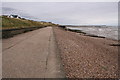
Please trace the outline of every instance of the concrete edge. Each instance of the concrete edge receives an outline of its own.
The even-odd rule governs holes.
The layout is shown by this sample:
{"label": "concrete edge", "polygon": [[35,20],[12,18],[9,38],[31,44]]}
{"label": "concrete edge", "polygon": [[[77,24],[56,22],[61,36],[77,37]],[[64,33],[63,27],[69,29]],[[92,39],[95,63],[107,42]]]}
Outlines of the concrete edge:
{"label": "concrete edge", "polygon": [[61,65],[61,70],[64,76],[62,77],[66,78],[65,69],[64,69],[62,60],[60,52],[61,52],[58,46],[58,44],[55,33],[54,28],[52,28],[53,32],[54,41],[56,46],[55,49],[56,47],[57,56],[59,61]]}

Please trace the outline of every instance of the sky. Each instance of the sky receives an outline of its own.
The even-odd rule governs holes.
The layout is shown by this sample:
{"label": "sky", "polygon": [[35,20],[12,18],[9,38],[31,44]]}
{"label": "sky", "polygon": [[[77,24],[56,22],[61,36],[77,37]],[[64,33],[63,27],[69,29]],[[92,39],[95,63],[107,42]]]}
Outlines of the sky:
{"label": "sky", "polygon": [[8,15],[13,14],[17,14],[22,17],[26,17],[24,18],[40,21],[44,21],[51,22],[59,24],[68,25],[115,25],[115,27],[118,23],[118,3],[116,2],[2,2],[2,14],[6,14]]}
{"label": "sky", "polygon": [[3,2],[119,2],[119,0],[0,0]]}

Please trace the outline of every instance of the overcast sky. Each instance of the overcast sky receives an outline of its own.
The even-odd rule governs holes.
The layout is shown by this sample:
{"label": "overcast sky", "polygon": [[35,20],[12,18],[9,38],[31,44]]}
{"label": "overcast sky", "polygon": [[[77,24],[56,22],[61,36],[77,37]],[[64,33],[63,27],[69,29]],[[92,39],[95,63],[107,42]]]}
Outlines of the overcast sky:
{"label": "overcast sky", "polygon": [[3,2],[119,2],[119,0],[0,0]]}
{"label": "overcast sky", "polygon": [[23,17],[35,20],[42,21],[46,21],[60,24],[64,24],[81,25],[117,25],[118,15],[118,3],[116,2],[6,2],[2,3],[2,8],[3,14],[17,14]]}

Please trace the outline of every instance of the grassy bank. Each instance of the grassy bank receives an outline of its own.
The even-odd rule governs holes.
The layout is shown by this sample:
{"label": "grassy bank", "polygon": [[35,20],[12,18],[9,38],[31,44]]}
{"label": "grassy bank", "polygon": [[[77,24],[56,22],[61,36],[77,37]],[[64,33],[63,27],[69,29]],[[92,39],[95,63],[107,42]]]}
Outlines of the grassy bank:
{"label": "grassy bank", "polygon": [[10,18],[6,16],[0,16],[1,20],[2,20],[0,24],[1,25],[3,26],[1,27],[0,28],[2,32],[2,37],[0,37],[1,38],[8,38],[13,36],[19,34],[34,30],[45,27],[50,26],[54,26],[56,25],[50,22],[41,22],[30,20],[28,20],[24,18]]}
{"label": "grassy bank", "polygon": [[1,19],[2,17],[2,29],[9,29],[22,28],[35,27],[43,27],[52,25],[56,25],[55,24],[48,22],[40,22],[31,20],[23,19],[11,18],[4,16],[0,16]]}

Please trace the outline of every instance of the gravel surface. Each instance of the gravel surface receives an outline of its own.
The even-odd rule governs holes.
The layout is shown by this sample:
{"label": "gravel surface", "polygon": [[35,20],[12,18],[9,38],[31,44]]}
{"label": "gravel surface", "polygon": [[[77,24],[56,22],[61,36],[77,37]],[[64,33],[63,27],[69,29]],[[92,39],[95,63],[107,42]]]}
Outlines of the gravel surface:
{"label": "gravel surface", "polygon": [[66,75],[66,77],[71,78],[117,78],[118,60],[118,46],[111,46],[111,44],[117,44],[117,41],[115,41],[103,38],[99,38],[86,36],[74,32],[66,31],[62,29],[58,28],[54,28],[54,31],[56,39],[62,60],[62,61]]}

